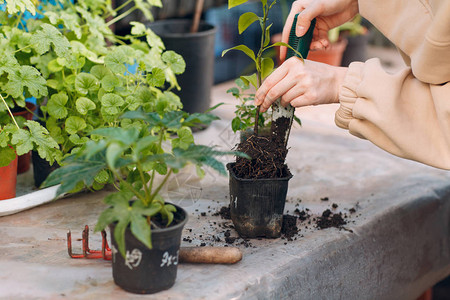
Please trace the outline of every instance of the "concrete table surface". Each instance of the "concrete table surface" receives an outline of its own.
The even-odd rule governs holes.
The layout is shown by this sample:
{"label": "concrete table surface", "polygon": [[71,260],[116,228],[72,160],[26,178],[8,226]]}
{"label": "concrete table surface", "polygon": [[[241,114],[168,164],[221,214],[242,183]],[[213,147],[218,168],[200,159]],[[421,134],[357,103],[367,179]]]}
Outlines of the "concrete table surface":
{"label": "concrete table surface", "polygon": [[[300,231],[291,242],[286,239],[253,239],[248,241],[238,238],[233,245],[242,249],[244,256],[242,261],[234,265],[207,265],[179,264],[177,282],[171,289],[157,294],[142,296],[128,293],[113,284],[110,262],[101,260],[71,259],[66,251],[66,232],[71,229],[74,252],[81,252],[81,242],[77,241],[85,224],[93,228],[99,212],[105,207],[101,200],[109,191],[78,194],[13,215],[0,218],[0,299],[228,299],[414,299],[426,289],[450,274],[450,173],[391,156],[366,141],[358,139],[335,127],[333,122],[336,105],[298,109],[296,113],[303,120],[303,127],[295,126],[291,134],[287,162],[294,176],[290,181],[285,213],[293,214],[295,209],[308,209],[314,219],[334,203],[339,206],[332,211],[347,215],[346,231],[333,228],[319,230],[307,222],[299,223]],[[196,178],[194,170],[188,168],[173,178],[164,192],[167,200],[183,206],[189,213],[189,220],[184,230],[182,246],[225,245],[224,236],[232,222],[214,214],[222,207],[228,205],[228,179],[208,170],[203,181]],[[237,136],[230,131],[230,122],[234,106],[228,103],[215,111],[222,118],[207,129],[194,135],[198,143],[216,145],[227,150],[237,143]],[[225,92],[232,84],[228,83],[215,86],[213,93],[213,102],[235,103]],[[90,248],[100,248],[100,234],[91,233]],[[238,236],[231,228],[231,236]],[[226,162],[233,158],[222,158]]]}

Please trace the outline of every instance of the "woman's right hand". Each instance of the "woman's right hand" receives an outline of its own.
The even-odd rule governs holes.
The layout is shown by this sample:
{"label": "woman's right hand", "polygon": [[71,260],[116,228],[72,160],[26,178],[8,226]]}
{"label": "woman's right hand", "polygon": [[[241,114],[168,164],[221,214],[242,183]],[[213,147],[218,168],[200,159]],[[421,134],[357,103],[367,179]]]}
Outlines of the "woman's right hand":
{"label": "woman's right hand", "polygon": [[[319,49],[328,47],[329,43],[328,36],[328,31],[333,28],[338,26],[352,19],[359,11],[358,4],[358,0],[298,0],[293,2],[282,33],[282,42],[288,43],[290,31],[292,26],[296,26],[296,35],[299,37],[303,36],[307,31],[312,20],[316,17],[316,26],[313,35],[313,40],[309,49]],[[280,47],[280,58],[282,62],[285,58],[286,54],[286,47]],[[297,24],[293,24],[294,16],[299,13]]]}

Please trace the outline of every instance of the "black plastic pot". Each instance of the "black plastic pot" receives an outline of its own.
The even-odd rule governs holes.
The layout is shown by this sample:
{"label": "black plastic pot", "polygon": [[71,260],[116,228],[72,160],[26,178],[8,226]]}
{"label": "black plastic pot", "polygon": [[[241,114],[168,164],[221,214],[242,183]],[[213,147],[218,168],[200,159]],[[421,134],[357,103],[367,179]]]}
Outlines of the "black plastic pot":
{"label": "black plastic pot", "polygon": [[234,162],[227,164],[230,176],[229,179],[230,201],[230,212],[233,223],[236,230],[241,237],[254,238],[258,237],[275,238],[280,237],[285,203],[288,187],[288,182],[292,177],[292,175],[282,178],[264,179],[244,179],[236,177],[233,171]]}
{"label": "black plastic pot", "polygon": [[177,209],[174,220],[179,220],[178,223],[162,229],[152,229],[152,249],[148,248],[134,237],[131,232],[130,228],[127,228],[125,235],[126,253],[126,259],[117,251],[118,247],[113,235],[115,224],[110,224],[110,228],[113,253],[112,266],[113,277],[116,285],[129,292],[140,294],[151,294],[168,289],[174,285],[176,279],[178,262],[178,257],[181,240],[182,230],[188,219],[186,211],[178,206],[174,205]]}
{"label": "black plastic pot", "polygon": [[210,108],[211,91],[214,79],[214,60],[215,56],[214,49],[214,43],[216,30],[213,25],[205,23],[200,23],[198,32],[194,33],[190,33],[190,28],[193,20],[185,19],[168,19],[146,24],[163,40],[167,50],[172,50],[181,55],[184,59],[186,63],[186,68],[185,72],[177,77],[181,90],[173,90],[180,98],[183,105],[183,110],[189,113],[204,112]]}
{"label": "black plastic pot", "polygon": [[37,152],[33,150],[32,152],[31,150],[31,156],[33,168],[33,172],[34,182],[35,187],[39,188],[41,185],[51,172],[60,167],[59,166],[56,162],[52,165],[50,165],[48,161],[44,159],[41,158]]}

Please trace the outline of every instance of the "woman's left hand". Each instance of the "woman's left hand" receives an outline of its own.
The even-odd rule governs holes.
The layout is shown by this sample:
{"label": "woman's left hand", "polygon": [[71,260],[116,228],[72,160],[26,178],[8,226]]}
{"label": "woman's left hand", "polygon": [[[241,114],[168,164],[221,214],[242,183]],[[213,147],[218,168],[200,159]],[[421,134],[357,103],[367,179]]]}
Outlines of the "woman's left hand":
{"label": "woman's left hand", "polygon": [[338,95],[340,86],[346,73],[347,68],[343,67],[337,67],[317,62],[306,60],[303,63],[298,57],[293,57],[287,60],[270,75],[265,80],[255,95],[255,105],[261,105],[261,112],[267,111],[274,101],[280,97],[282,106],[290,104],[294,107],[332,103],[339,102]]}

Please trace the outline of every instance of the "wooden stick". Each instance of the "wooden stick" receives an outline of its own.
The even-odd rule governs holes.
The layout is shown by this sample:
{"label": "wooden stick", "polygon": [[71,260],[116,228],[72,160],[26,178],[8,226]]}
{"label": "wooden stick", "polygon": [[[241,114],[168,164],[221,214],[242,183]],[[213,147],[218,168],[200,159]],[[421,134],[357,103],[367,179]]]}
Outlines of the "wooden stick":
{"label": "wooden stick", "polygon": [[190,32],[193,33],[197,32],[198,30],[201,14],[203,10],[204,0],[197,0],[195,9],[194,18],[191,28]]}
{"label": "wooden stick", "polygon": [[233,264],[239,262],[242,258],[242,253],[240,249],[235,247],[180,247],[179,258],[180,263],[194,263],[217,264]]}

